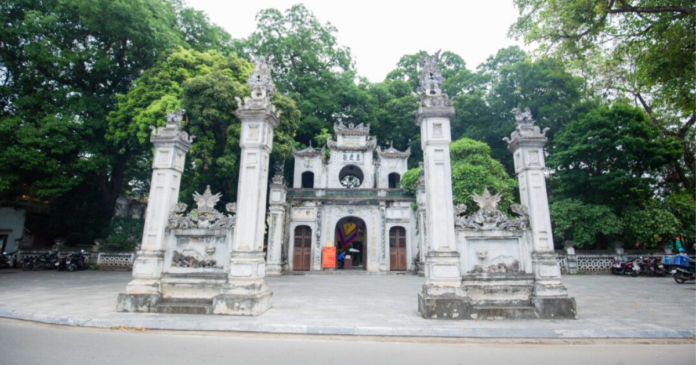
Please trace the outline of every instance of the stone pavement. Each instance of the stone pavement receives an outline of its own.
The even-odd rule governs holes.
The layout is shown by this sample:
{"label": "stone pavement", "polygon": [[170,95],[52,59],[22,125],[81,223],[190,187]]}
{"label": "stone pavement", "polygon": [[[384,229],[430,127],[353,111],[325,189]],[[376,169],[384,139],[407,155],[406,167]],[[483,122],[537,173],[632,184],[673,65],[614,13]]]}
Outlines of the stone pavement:
{"label": "stone pavement", "polygon": [[56,324],[95,327],[123,327],[174,330],[221,331],[343,335],[491,338],[696,338],[696,287],[693,282],[682,285],[676,284],[672,278],[638,278],[611,276],[564,276],[563,281],[572,296],[576,298],[579,320],[544,320],[444,321],[422,319],[417,310],[417,296],[424,279],[410,275],[375,276],[371,275],[289,275],[277,278],[266,278],[274,295],[272,309],[258,317],[241,317],[192,315],[119,313],[115,311],[116,299],[131,277],[130,272],[27,272],[7,269],[0,272],[0,316]]}

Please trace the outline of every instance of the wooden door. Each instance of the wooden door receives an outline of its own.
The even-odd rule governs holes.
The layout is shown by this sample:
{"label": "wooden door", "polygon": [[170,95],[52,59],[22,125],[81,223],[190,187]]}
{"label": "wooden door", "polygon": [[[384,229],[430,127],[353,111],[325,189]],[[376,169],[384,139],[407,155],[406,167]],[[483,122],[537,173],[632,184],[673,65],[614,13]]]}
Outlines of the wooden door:
{"label": "wooden door", "polygon": [[309,271],[311,264],[311,228],[307,226],[299,226],[295,228],[294,246],[293,269],[296,271]]}
{"label": "wooden door", "polygon": [[390,229],[390,269],[393,271],[402,271],[407,269],[406,232],[403,227],[394,227]]}

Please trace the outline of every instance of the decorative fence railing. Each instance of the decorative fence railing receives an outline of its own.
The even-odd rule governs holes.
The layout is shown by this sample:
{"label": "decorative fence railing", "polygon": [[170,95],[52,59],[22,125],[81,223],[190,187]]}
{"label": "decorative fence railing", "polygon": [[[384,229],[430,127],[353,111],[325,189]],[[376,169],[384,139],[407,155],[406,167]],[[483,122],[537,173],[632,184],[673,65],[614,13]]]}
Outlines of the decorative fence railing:
{"label": "decorative fence railing", "polygon": [[116,268],[131,269],[135,258],[135,253],[99,253],[97,263],[100,267],[107,268],[111,268],[118,269]]}
{"label": "decorative fence railing", "polygon": [[[20,263],[27,257],[35,257],[51,253],[55,253],[55,251],[47,250],[19,250],[17,254],[17,262]],[[58,255],[61,257],[80,251],[78,250],[74,250],[70,251],[66,250],[64,251],[58,251]],[[84,252],[85,257],[87,262],[91,262],[91,253],[87,252]]]}
{"label": "decorative fence railing", "polygon": [[[135,259],[135,253],[131,252],[91,252],[85,251],[84,253],[87,263],[99,265],[99,268],[104,269],[132,269],[133,262]],[[33,257],[56,252],[49,250],[20,250],[18,253],[17,261],[20,262],[27,257]],[[65,256],[75,252],[79,252],[79,250],[67,250],[58,252],[59,256]]]}
{"label": "decorative fence railing", "polygon": [[[569,260],[575,259],[577,263],[577,269],[579,272],[590,273],[610,273],[613,257],[620,257],[620,260],[624,262],[628,261],[632,262],[637,260],[640,258],[662,258],[666,254],[620,254],[596,254],[582,253],[574,255],[569,255],[561,253],[558,253],[556,259],[563,273],[567,273],[569,268]],[[690,256],[692,260],[696,260],[696,256]]]}

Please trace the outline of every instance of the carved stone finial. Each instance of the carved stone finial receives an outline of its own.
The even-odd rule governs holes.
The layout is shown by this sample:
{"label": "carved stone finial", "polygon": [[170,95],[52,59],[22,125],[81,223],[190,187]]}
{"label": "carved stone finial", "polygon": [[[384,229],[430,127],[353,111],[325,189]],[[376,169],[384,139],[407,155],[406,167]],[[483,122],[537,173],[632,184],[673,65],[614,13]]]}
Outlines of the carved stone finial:
{"label": "carved stone finial", "polygon": [[420,103],[421,107],[445,107],[449,106],[448,96],[442,93],[442,82],[444,81],[439,68],[439,58],[440,50],[431,56],[421,50],[421,60],[419,63],[421,70],[419,78],[419,86],[418,91],[420,94]]}
{"label": "carved stone finial", "polygon": [[185,115],[186,111],[185,109],[179,109],[175,111],[169,111],[167,114],[167,126],[174,125],[180,126],[182,119],[183,121],[183,116]]}
{"label": "carved stone finial", "polygon": [[517,142],[521,139],[527,138],[536,139],[545,139],[546,134],[551,128],[544,128],[542,132],[538,126],[534,126],[534,120],[531,112],[529,108],[525,108],[522,112],[519,107],[511,109],[511,111],[514,115],[516,120],[516,127],[510,138],[506,137],[502,139],[509,144]]}
{"label": "carved stone finial", "polygon": [[166,126],[157,128],[154,126],[149,126],[152,131],[151,140],[152,142],[177,140],[177,139],[189,144],[193,143],[194,136],[189,136],[187,132],[182,131],[181,123],[186,112],[184,109],[179,109],[175,111],[168,111],[167,115]]}
{"label": "carved stone finial", "polygon": [[418,91],[429,96],[441,95],[442,76],[439,67],[439,57],[440,49],[434,55],[430,56],[425,52],[420,50],[421,58],[419,64],[421,68],[421,73],[419,79],[419,87]]}
{"label": "carved stone finial", "polygon": [[266,109],[275,113],[275,109],[270,102],[272,96],[276,90],[273,83],[271,72],[273,64],[270,55],[265,56],[255,56],[254,61],[255,67],[251,74],[247,77],[247,84],[251,90],[251,97],[245,97],[243,103],[240,97],[235,97],[238,106],[238,110],[247,109]]}
{"label": "carved stone finial", "polygon": [[275,88],[272,80],[271,71],[273,65],[270,55],[262,56],[254,56],[255,69],[249,76],[247,80],[248,85],[252,90],[252,99],[271,98],[275,91]]}
{"label": "carved stone finial", "polygon": [[282,184],[284,183],[284,179],[283,175],[284,171],[284,161],[276,161],[274,164],[274,168],[275,172],[274,176],[272,178],[272,182],[275,184]]}

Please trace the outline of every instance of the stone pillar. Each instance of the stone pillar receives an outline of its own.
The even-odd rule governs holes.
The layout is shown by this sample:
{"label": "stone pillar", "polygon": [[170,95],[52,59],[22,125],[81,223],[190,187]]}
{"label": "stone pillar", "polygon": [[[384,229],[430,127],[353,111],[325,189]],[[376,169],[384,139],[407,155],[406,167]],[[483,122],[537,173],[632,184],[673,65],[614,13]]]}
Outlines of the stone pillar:
{"label": "stone pillar", "polygon": [[560,311],[575,318],[575,302],[573,298],[568,298],[566,289],[560,280],[561,275],[554,248],[552,229],[550,217],[544,171],[545,167],[544,147],[548,141],[545,135],[548,130],[540,131],[539,127],[535,125],[528,107],[522,113],[517,107],[513,111],[516,118],[516,130],[511,134],[511,138],[503,138],[508,144],[508,150],[513,153],[515,170],[518,181],[521,203],[529,209],[530,229],[532,236],[532,262],[535,278],[533,294],[533,302],[542,316],[547,317],[547,310],[542,303],[545,298],[564,298],[569,300],[564,303],[554,303],[566,307]]}
{"label": "stone pillar", "polygon": [[185,111],[181,109],[175,113],[169,112],[166,125],[153,131],[151,141],[155,148],[152,168],[151,189],[148,198],[149,202],[145,219],[145,226],[141,243],[141,248],[133,265],[133,280],[126,286],[126,292],[119,295],[117,307],[119,311],[137,312],[146,312],[161,300],[160,281],[163,267],[165,244],[165,230],[168,223],[170,209],[177,203],[181,178],[184,168],[186,154],[191,147],[193,137],[189,137],[186,132],[181,131],[181,122]]}
{"label": "stone pillar", "polygon": [[566,258],[567,270],[569,274],[577,274],[578,270],[578,262],[574,247],[575,241],[566,241],[563,243],[566,253]]}
{"label": "stone pillar", "polygon": [[418,244],[419,249],[418,256],[419,265],[418,270],[418,275],[422,277],[425,276],[426,266],[426,254],[428,250],[426,226],[426,199],[424,177],[424,168],[421,162],[421,169],[419,178],[416,187],[417,214]]}
{"label": "stone pillar", "polygon": [[237,201],[237,214],[228,281],[221,289],[221,294],[213,299],[213,312],[217,314],[238,315],[259,315],[272,307],[272,293],[265,282],[266,266],[263,249],[263,240],[265,229],[269,158],[272,148],[274,128],[279,124],[271,99],[274,89],[270,75],[271,66],[269,58],[258,57],[255,61],[255,68],[248,78],[248,84],[252,92],[250,97],[246,97],[243,104],[240,99],[236,98],[238,105],[237,115],[241,122],[241,133],[240,140],[241,154]]}
{"label": "stone pillar", "polygon": [[276,173],[272,180],[270,187],[270,208],[270,215],[267,240],[266,273],[269,276],[281,276],[283,271],[282,250],[284,236],[287,206],[286,204],[287,188],[283,176],[282,163],[275,166]]}
{"label": "stone pillar", "polygon": [[454,115],[454,109],[449,102],[447,95],[440,92],[442,79],[438,64],[438,52],[433,57],[422,53],[423,57],[419,91],[421,92],[420,106],[416,113],[416,122],[421,130],[421,141],[424,158],[424,167],[425,195],[427,244],[425,282],[422,292],[419,296],[419,310],[424,318],[456,318],[467,315],[471,307],[463,286],[459,265],[459,253],[456,248],[451,172],[450,152],[449,147],[451,142],[450,127],[450,120]]}

